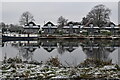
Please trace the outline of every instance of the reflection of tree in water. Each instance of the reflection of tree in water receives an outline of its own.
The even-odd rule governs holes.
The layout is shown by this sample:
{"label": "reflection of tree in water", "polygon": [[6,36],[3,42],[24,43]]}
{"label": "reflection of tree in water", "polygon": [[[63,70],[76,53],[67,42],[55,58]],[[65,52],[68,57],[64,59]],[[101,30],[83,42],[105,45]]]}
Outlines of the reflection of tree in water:
{"label": "reflection of tree in water", "polygon": [[35,50],[36,49],[31,47],[27,48],[22,48],[22,47],[19,49],[21,54],[24,59],[26,59],[27,62],[30,58],[32,60],[33,53]]}
{"label": "reflection of tree in water", "polygon": [[41,42],[41,47],[43,47],[46,51],[50,53],[51,52],[56,48],[59,54],[62,54],[66,52],[64,51],[73,52],[76,48],[77,46],[78,48],[78,43],[74,42],[75,41],[71,41],[61,40],[63,41],[59,40],[61,41],[57,40],[45,40]]}
{"label": "reflection of tree in water", "polygon": [[65,51],[64,47],[63,46],[61,41],[59,44],[58,42],[58,45],[57,50],[59,54],[63,54]]}
{"label": "reflection of tree in water", "polygon": [[[32,57],[34,52],[37,48],[41,47],[49,53],[55,50],[56,48],[59,54],[62,54],[66,52],[66,51],[71,53],[72,52],[77,48],[80,46],[82,46],[82,48],[84,52],[87,56],[87,58],[90,58],[96,60],[94,59],[105,61],[110,61],[109,54],[115,50],[114,44],[115,45],[119,44],[117,43],[119,42],[115,42],[112,40],[113,41],[108,40],[107,42],[107,40],[103,41],[99,40],[81,40],[83,41],[77,40],[64,40],[60,41],[56,40],[39,40],[41,41],[37,41],[37,43],[31,42],[33,43],[28,42],[24,43],[18,42],[17,44],[16,42],[12,43],[12,47],[13,46],[19,50],[19,52],[18,56],[22,57],[20,58],[25,60],[29,60],[31,59],[32,61]],[[40,43],[42,44],[39,44]]]}
{"label": "reflection of tree in water", "polygon": [[[109,58],[109,54],[115,50],[115,48],[110,46],[111,47],[107,47],[107,45],[105,45],[110,43],[102,44],[102,42],[97,42],[97,43],[93,41],[95,40],[91,40],[89,41],[85,44],[83,45],[85,46],[82,46],[84,52],[87,56],[87,59],[90,59],[97,60],[105,62],[111,62],[111,59]],[[96,62],[96,64],[97,64],[97,63]]]}
{"label": "reflection of tree in water", "polygon": [[19,50],[19,53],[16,55],[20,58],[22,58],[26,60],[27,61],[31,59],[32,61],[33,53],[33,52],[37,49],[32,46],[27,44],[30,44],[29,43],[29,41],[26,45],[25,43],[14,43],[11,45]]}
{"label": "reflection of tree in water", "polygon": [[99,46],[95,48],[89,47],[91,48],[83,48],[83,50],[86,54],[88,58],[92,58],[102,60],[107,61],[108,57],[109,53],[110,54],[109,50],[108,50],[101,46]]}
{"label": "reflection of tree in water", "polygon": [[69,52],[70,53],[74,51],[75,49],[79,47],[77,42],[71,41],[62,41],[64,42],[59,42],[57,48],[59,54],[61,54],[65,53],[65,51]]}

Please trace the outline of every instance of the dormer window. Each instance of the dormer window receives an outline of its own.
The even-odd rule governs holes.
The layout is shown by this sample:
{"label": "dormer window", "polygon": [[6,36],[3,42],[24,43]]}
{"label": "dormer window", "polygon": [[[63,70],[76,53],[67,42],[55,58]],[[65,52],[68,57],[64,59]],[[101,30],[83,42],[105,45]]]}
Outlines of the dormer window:
{"label": "dormer window", "polygon": [[111,23],[110,27],[114,27],[113,23],[112,25]]}
{"label": "dormer window", "polygon": [[29,27],[33,27],[33,24],[29,24]]}
{"label": "dormer window", "polygon": [[93,26],[93,24],[90,24],[91,29]]}
{"label": "dormer window", "polygon": [[48,27],[51,27],[51,24],[48,24]]}
{"label": "dormer window", "polygon": [[73,26],[73,24],[69,24],[69,26]]}

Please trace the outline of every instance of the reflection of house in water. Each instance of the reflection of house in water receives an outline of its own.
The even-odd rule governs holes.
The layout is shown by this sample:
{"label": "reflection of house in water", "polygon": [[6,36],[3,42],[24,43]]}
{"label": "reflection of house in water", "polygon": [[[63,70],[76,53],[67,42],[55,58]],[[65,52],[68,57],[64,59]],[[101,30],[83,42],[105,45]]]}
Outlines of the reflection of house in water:
{"label": "reflection of house in water", "polygon": [[35,50],[39,47],[39,45],[38,41],[34,42],[36,41],[19,41],[19,42],[15,44],[14,42],[12,45],[12,46],[16,47],[19,51],[19,57],[23,58],[23,59],[27,60],[31,59],[32,61],[33,54]]}
{"label": "reflection of house in water", "polygon": [[[115,41],[115,43],[112,39],[111,42],[109,39],[107,42],[107,39],[105,43],[105,41],[87,40],[82,40],[82,43],[81,41],[73,40],[53,40],[49,39],[51,40],[47,40],[31,41],[11,41],[12,46],[16,47],[19,51],[19,56],[24,60],[29,60],[31,59],[32,61],[32,58],[36,49],[41,47],[46,51],[50,53],[51,51],[52,53],[52,51],[57,49],[58,53],[61,54],[65,53],[66,51],[71,53],[72,51],[74,54],[75,49],[76,49],[81,45],[85,54],[87,55],[87,58],[99,59],[100,60],[106,61],[110,61],[109,57],[108,57],[110,53],[111,53],[115,50],[115,46],[119,47],[118,46],[119,41]],[[118,55],[119,57],[120,55],[120,54]]]}
{"label": "reflection of house in water", "polygon": [[109,56],[109,54],[113,52],[115,49],[114,47],[109,47],[105,46],[107,47],[101,46],[103,45],[98,43],[96,44],[92,41],[90,41],[90,45],[86,44],[87,45],[82,47],[83,49],[83,50],[87,56],[87,58],[90,58],[104,61],[110,61]]}
{"label": "reflection of house in water", "polygon": [[46,40],[41,42],[41,47],[42,47],[48,52],[52,52],[57,46],[57,42],[53,41],[50,41]]}
{"label": "reflection of house in water", "polygon": [[77,47],[78,49],[78,43],[72,42],[67,42],[69,43],[64,43],[63,46],[68,52],[73,52]]}
{"label": "reflection of house in water", "polygon": [[78,44],[79,43],[73,42],[65,42],[67,43],[63,43],[62,45],[66,51],[67,50],[69,52],[73,52],[75,49],[79,47]]}
{"label": "reflection of house in water", "polygon": [[61,54],[65,52],[66,51],[71,52],[75,50],[78,46],[78,43],[66,41],[67,42],[63,42],[53,41],[46,40],[41,42],[41,47],[43,47],[47,52],[51,52],[55,49],[57,48],[59,54],[60,53]]}

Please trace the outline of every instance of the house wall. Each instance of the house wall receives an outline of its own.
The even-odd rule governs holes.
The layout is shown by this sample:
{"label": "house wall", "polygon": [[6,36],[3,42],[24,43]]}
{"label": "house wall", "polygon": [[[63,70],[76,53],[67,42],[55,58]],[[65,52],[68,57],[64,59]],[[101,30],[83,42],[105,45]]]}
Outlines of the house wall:
{"label": "house wall", "polygon": [[30,29],[28,28],[23,30],[27,33],[38,33],[39,29]]}
{"label": "house wall", "polygon": [[75,33],[79,34],[80,33],[80,29],[73,29],[73,33]]}
{"label": "house wall", "polygon": [[41,29],[43,30],[45,34],[51,34],[55,33],[57,29],[49,28],[50,29],[47,28],[45,29]]}
{"label": "house wall", "polygon": [[77,33],[77,35],[80,31],[80,29],[76,28],[73,29],[72,27],[72,29],[68,28],[64,29],[63,30],[64,35],[65,34],[72,33],[70,34],[75,33]]}
{"label": "house wall", "polygon": [[99,34],[99,29],[93,28],[84,28],[81,30],[86,30],[87,31],[89,35],[95,35]]}

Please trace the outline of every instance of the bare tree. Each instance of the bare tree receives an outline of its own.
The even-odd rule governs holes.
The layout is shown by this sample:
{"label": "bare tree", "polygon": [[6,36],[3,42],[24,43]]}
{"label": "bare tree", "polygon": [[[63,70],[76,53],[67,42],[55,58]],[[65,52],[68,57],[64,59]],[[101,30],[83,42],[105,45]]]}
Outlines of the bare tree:
{"label": "bare tree", "polygon": [[5,23],[3,22],[0,23],[0,28],[5,28]]}
{"label": "bare tree", "polygon": [[0,30],[2,30],[2,33],[6,32],[8,27],[4,22],[1,22],[0,25]]}
{"label": "bare tree", "polygon": [[111,12],[111,10],[104,5],[102,4],[98,5],[96,5],[88,14],[86,17],[88,20],[88,22],[91,18],[92,19],[94,20],[92,21],[95,27],[96,26],[101,27],[106,23],[110,21],[110,17],[109,16]]}
{"label": "bare tree", "polygon": [[19,21],[21,25],[23,25],[27,24],[31,21],[34,21],[33,15],[29,12],[27,11],[25,12],[21,15],[21,16]]}
{"label": "bare tree", "polygon": [[57,21],[59,28],[61,28],[65,25],[67,24],[68,19],[66,19],[62,16],[60,16]]}

